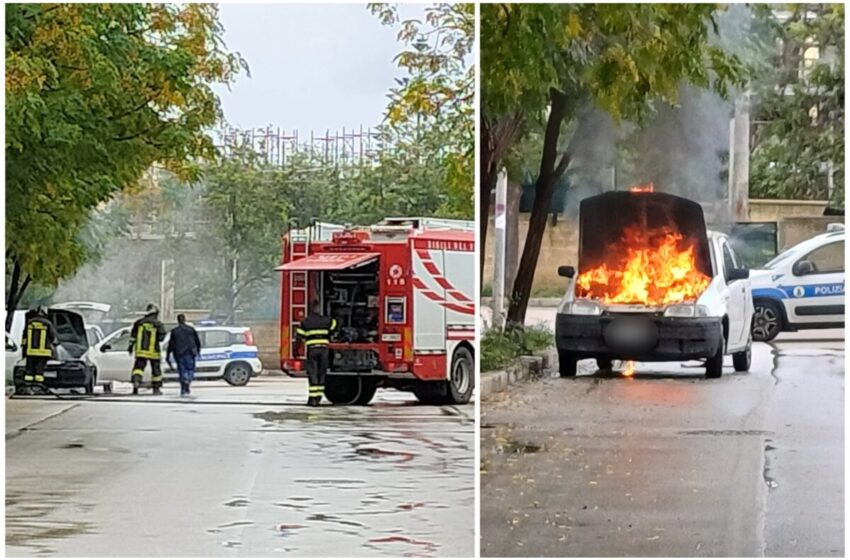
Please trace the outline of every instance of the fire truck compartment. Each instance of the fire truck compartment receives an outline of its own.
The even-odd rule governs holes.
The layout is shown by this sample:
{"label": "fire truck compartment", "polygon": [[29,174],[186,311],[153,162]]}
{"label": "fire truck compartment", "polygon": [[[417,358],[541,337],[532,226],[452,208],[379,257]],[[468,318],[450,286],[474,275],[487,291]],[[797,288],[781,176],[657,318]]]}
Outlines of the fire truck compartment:
{"label": "fire truck compartment", "polygon": [[[379,303],[379,263],[376,258],[361,265],[339,270],[325,270],[320,273],[321,299],[322,313],[337,320],[337,328],[332,337],[333,342],[356,343],[374,343],[378,341]],[[332,363],[366,363],[371,360],[360,351],[347,352],[351,358],[343,360],[332,357]]]}

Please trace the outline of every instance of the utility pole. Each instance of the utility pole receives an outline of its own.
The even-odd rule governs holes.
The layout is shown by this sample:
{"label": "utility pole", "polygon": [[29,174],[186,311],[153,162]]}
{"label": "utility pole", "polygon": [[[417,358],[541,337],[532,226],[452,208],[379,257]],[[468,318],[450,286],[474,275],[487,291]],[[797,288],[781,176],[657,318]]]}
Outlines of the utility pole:
{"label": "utility pole", "polygon": [[739,222],[749,221],[749,211],[748,207],[749,193],[750,128],[750,93],[746,92],[735,100],[733,117],[730,121],[730,138],[729,161],[728,192],[729,215],[732,220]]}
{"label": "utility pole", "polygon": [[493,326],[500,329],[504,326],[505,311],[505,303],[504,299],[505,289],[505,261],[507,214],[507,173],[504,168],[499,172],[496,184],[495,211],[495,244],[493,270],[494,272],[493,285]]}
{"label": "utility pole", "polygon": [[175,263],[173,258],[169,258],[161,260],[161,289],[160,312],[160,319],[164,322],[175,322],[174,314],[175,286]]}

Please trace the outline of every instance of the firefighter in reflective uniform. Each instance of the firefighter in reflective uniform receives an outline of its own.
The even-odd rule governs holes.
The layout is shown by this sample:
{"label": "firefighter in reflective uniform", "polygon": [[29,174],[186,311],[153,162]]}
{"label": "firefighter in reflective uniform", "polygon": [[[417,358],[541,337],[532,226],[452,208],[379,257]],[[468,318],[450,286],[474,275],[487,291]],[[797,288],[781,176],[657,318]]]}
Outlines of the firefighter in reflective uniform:
{"label": "firefighter in reflective uniform", "polygon": [[154,395],[161,395],[162,378],[160,345],[167,334],[163,324],[158,320],[158,309],[156,305],[150,303],[146,309],[146,315],[134,323],[131,330],[130,344],[128,350],[130,354],[135,356],[132,373],[133,394],[138,394],[138,389],[141,384],[146,364],[150,362],[151,370],[151,378]]}
{"label": "firefighter in reflective uniform", "polygon": [[331,332],[336,329],[337,323],[335,319],[321,315],[321,309],[318,303],[314,303],[311,307],[311,311],[306,318],[302,320],[296,332],[297,336],[304,341],[307,357],[307,370],[309,379],[308,406],[318,406],[323,395],[325,378],[329,363],[329,344]]}
{"label": "firefighter in reflective uniform", "polygon": [[47,363],[54,355],[54,346],[58,344],[57,331],[49,319],[47,309],[41,304],[27,321],[23,338],[21,343],[22,355],[26,360],[26,368],[24,378],[25,383],[40,384],[44,382],[44,374]]}

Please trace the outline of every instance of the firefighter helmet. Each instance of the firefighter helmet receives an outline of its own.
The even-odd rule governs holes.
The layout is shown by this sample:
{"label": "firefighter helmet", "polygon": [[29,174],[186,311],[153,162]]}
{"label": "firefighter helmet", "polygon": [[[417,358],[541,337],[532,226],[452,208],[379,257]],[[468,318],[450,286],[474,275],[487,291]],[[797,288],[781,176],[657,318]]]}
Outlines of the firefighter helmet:
{"label": "firefighter helmet", "polygon": [[146,313],[151,314],[158,314],[159,310],[158,306],[152,303],[151,303],[147,305],[146,309]]}
{"label": "firefighter helmet", "polygon": [[46,306],[42,304],[41,304],[36,307],[35,311],[37,315],[45,316],[45,318],[48,314],[48,311]]}

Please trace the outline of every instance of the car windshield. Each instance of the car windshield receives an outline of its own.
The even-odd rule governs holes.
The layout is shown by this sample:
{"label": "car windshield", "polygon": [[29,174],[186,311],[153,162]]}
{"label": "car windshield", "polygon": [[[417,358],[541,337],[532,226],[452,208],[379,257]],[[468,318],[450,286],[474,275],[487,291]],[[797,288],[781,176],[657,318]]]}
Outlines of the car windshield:
{"label": "car windshield", "polygon": [[792,255],[790,250],[780,254],[770,261],[765,264],[763,268],[773,270],[777,268],[790,259]]}

